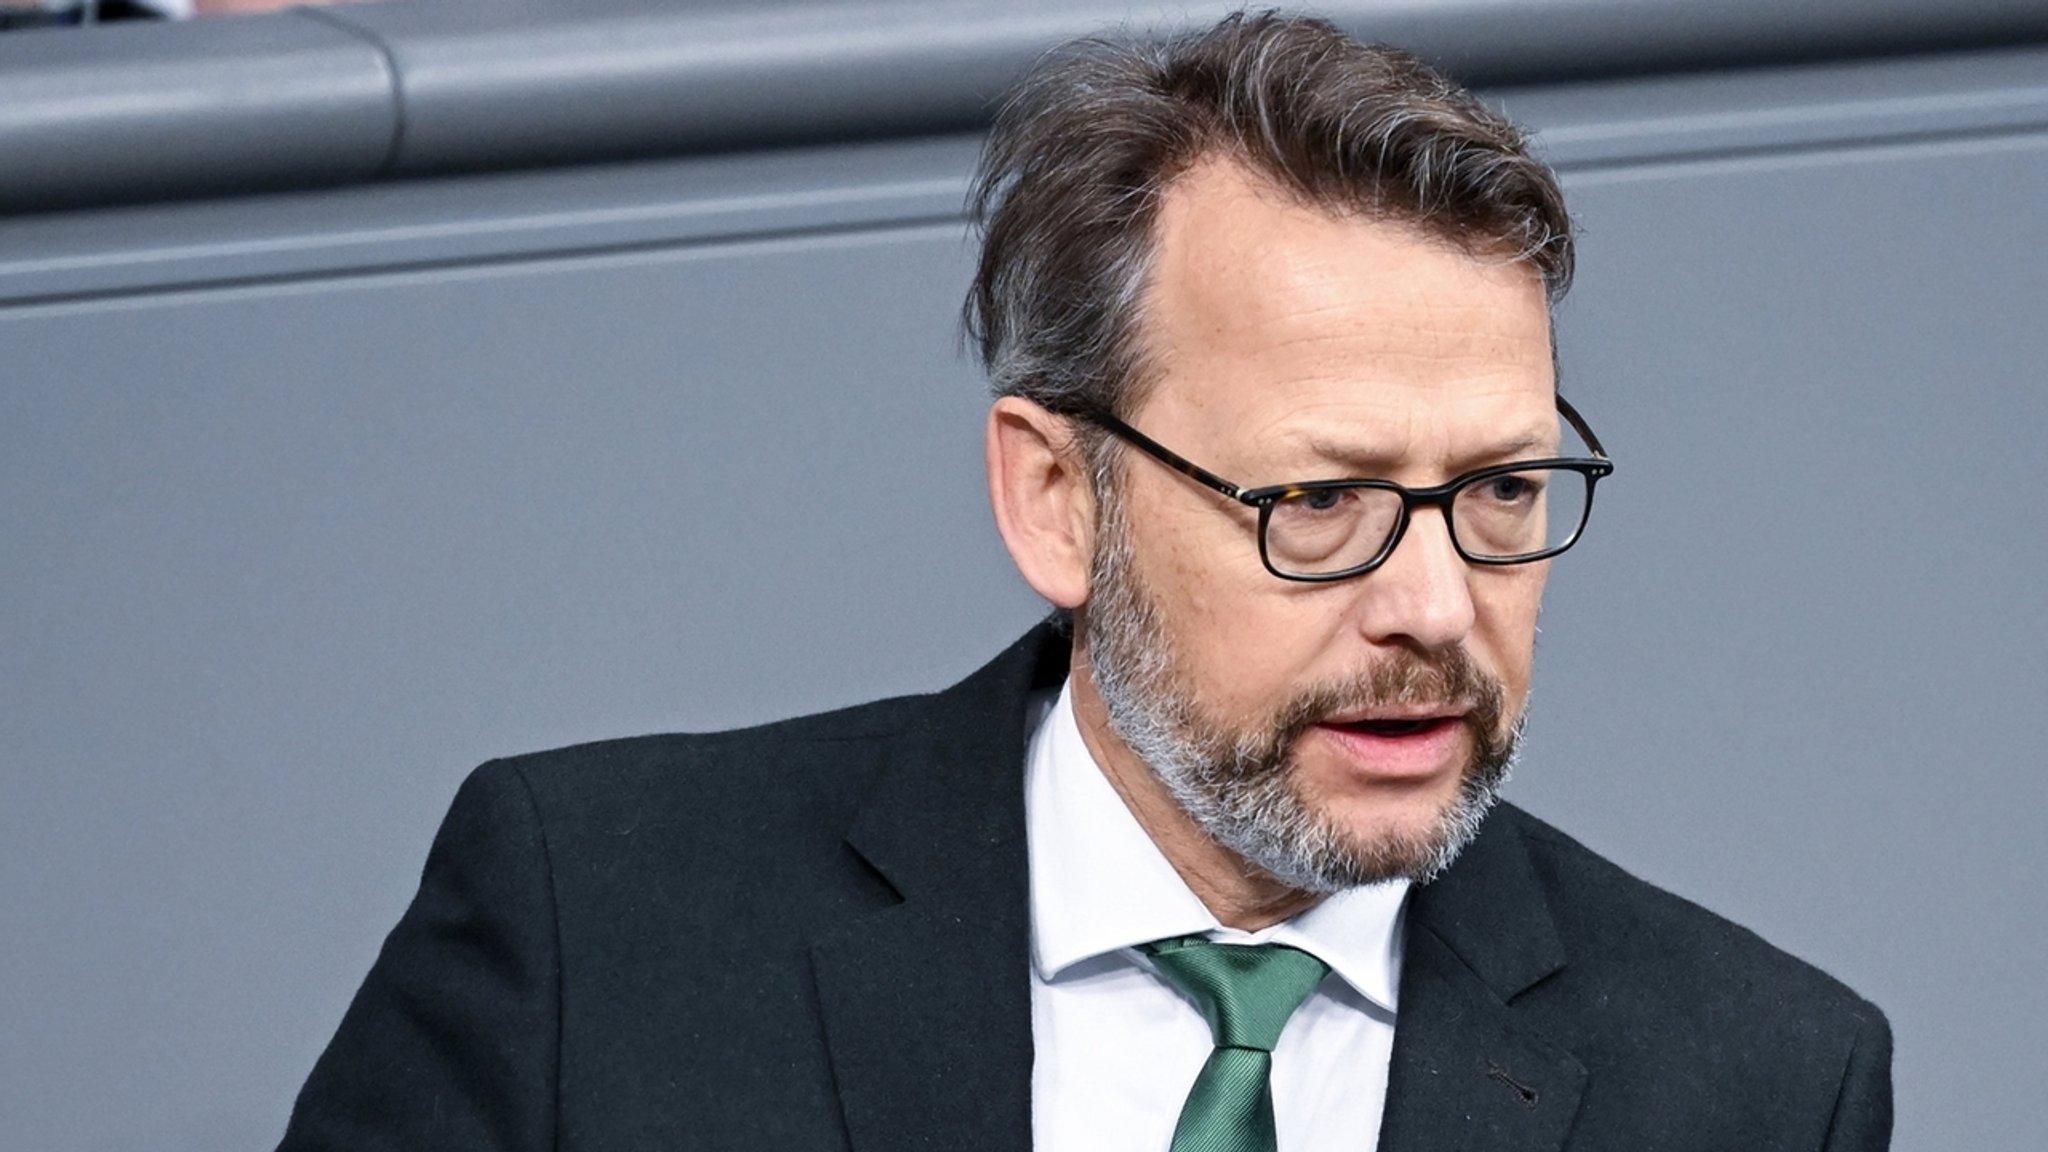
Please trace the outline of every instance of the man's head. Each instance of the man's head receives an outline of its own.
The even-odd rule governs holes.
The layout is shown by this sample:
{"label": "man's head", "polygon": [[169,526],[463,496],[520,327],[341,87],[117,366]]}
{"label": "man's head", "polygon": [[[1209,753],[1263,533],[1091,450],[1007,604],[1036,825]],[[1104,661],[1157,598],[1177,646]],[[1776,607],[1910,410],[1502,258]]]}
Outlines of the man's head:
{"label": "man's head", "polygon": [[1373,572],[1335,583],[1282,581],[1261,560],[1261,514],[1131,450],[1104,431],[1104,413],[1173,453],[1246,487],[1368,477],[1426,489],[1494,464],[1558,454],[1548,308],[1571,277],[1569,226],[1553,176],[1527,155],[1519,132],[1408,55],[1353,43],[1319,21],[1244,16],[1164,46],[1079,45],[1044,64],[998,120],[978,189],[986,242],[967,317],[1000,398],[990,420],[990,481],[1000,527],[1027,580],[1077,619],[1075,704],[1092,749],[1171,859],[1174,835],[1146,805],[1161,798],[1203,838],[1294,890],[1324,891],[1394,875],[1431,876],[1469,839],[1507,768],[1524,702],[1545,564],[1473,566],[1454,545],[1448,507],[1415,509],[1405,535]]}

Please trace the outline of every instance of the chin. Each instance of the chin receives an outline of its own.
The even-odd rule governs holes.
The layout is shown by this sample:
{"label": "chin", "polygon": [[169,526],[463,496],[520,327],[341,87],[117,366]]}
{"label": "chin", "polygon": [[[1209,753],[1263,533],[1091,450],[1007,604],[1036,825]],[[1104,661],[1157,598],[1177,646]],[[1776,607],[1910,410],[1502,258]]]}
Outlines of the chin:
{"label": "chin", "polygon": [[[1472,839],[1495,801],[1504,774],[1495,777],[1468,767],[1415,779],[1361,781],[1340,771],[1342,787],[1331,789],[1305,787],[1297,793],[1300,807],[1323,832],[1295,842],[1295,852],[1286,860],[1275,857],[1268,871],[1295,887],[1327,894],[1363,885],[1401,879],[1425,883],[1438,877]],[[1300,851],[1309,843],[1319,844],[1312,866]]]}
{"label": "chin", "polygon": [[1375,804],[1364,810],[1357,804],[1324,814],[1342,841],[1355,853],[1368,857],[1408,857],[1421,852],[1428,853],[1449,823],[1453,823],[1457,794],[1454,786],[1448,795],[1406,796]]}

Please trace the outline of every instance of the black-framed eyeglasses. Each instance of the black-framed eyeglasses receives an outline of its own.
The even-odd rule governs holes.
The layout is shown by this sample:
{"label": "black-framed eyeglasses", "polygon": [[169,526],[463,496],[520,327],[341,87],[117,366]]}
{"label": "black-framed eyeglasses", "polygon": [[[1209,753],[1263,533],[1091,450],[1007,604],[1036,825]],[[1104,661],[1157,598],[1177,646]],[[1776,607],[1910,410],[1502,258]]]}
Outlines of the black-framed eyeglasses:
{"label": "black-framed eyeglasses", "polygon": [[1244,488],[1190,462],[1103,410],[1091,407],[1074,413],[1196,482],[1257,510],[1261,562],[1273,575],[1293,581],[1330,582],[1364,575],[1383,563],[1399,544],[1417,507],[1436,507],[1443,513],[1454,548],[1469,564],[1497,566],[1529,563],[1559,555],[1577,542],[1590,514],[1595,484],[1614,470],[1600,442],[1576,410],[1560,395],[1556,408],[1593,454],[1591,458],[1555,457],[1505,463],[1468,472],[1437,486],[1412,489],[1384,479],[1344,479]]}

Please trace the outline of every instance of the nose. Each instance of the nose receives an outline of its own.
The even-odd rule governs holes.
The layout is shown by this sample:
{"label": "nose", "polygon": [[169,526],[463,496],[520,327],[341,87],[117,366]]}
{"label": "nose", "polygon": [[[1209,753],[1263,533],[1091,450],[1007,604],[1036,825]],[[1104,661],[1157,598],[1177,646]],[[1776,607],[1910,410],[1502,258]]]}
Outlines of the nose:
{"label": "nose", "polygon": [[1442,508],[1417,508],[1395,549],[1379,567],[1361,580],[1360,626],[1375,644],[1397,644],[1430,651],[1446,649],[1464,641],[1476,623],[1470,582],[1471,568],[1454,547]]}

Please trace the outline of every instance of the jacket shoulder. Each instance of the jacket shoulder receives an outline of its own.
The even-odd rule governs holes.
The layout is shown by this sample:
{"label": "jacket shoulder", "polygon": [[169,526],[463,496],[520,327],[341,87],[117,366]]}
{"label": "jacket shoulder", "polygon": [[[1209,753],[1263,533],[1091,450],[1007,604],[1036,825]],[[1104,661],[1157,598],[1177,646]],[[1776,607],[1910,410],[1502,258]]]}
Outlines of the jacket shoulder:
{"label": "jacket shoulder", "polygon": [[885,740],[918,730],[934,707],[935,696],[913,694],[744,727],[717,731],[657,733],[592,741],[498,758],[476,769],[478,774],[517,776],[543,803],[653,782],[718,790],[757,791],[758,777],[771,762],[784,771],[811,769],[828,774],[858,767],[860,745]]}
{"label": "jacket shoulder", "polygon": [[1821,969],[1773,945],[1754,932],[1694,902],[1637,877],[1555,827],[1519,809],[1502,808],[1521,836],[1540,877],[1574,965],[1623,966],[1631,970],[1662,973],[1665,981],[1683,980],[1693,991],[1735,996],[1747,993],[1847,1014],[1882,1017],[1875,1006]]}
{"label": "jacket shoulder", "polygon": [[541,775],[582,770],[596,766],[645,765],[668,762],[679,756],[716,755],[776,746],[855,740],[885,736],[916,726],[937,698],[935,694],[914,694],[872,701],[836,709],[735,728],[702,732],[655,733],[597,740],[499,758],[496,762],[525,774]]}
{"label": "jacket shoulder", "polygon": [[[1594,1074],[1586,1124],[1598,1132],[1617,1115],[1680,1118],[1695,1132],[1735,1133],[1743,1147],[1881,1147],[1890,1126],[1891,1030],[1881,1010],[1836,978],[1717,913],[1638,878],[1547,823],[1504,804],[1502,824],[1519,834],[1557,933],[1565,963],[1549,979],[1531,988],[1516,1004],[1583,1059]],[[1787,1133],[1801,1133],[1811,1143],[1784,1142]],[[1632,1130],[1616,1139],[1642,1138]]]}
{"label": "jacket shoulder", "polygon": [[[1016,725],[1026,693],[1064,670],[1068,653],[1047,628],[1041,625],[961,682],[937,692],[898,696],[748,727],[714,732],[654,734],[590,742],[494,760],[477,769],[472,779],[517,781],[532,797],[543,818],[620,818],[604,809],[677,806],[738,814],[778,810],[815,812],[835,799],[851,802],[890,759],[916,759],[937,740],[997,723]],[[1014,747],[1020,758],[1024,744],[1020,728]]]}

